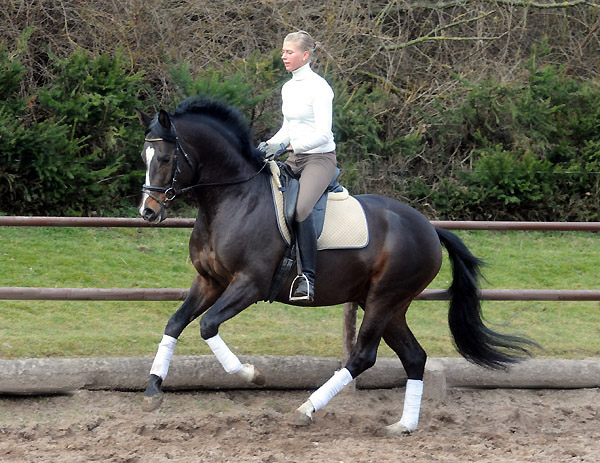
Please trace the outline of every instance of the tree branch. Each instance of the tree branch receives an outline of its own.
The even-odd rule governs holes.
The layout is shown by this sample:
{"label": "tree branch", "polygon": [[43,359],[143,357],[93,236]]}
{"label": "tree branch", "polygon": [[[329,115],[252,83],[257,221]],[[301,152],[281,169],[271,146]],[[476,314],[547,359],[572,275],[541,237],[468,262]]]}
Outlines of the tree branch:
{"label": "tree branch", "polygon": [[466,40],[495,40],[506,34],[496,37],[457,37],[440,35],[440,33],[453,27],[478,21],[494,13],[493,11],[481,14],[477,17],[457,20],[450,23],[436,28],[425,35],[416,39],[406,42],[385,47],[386,49],[391,51],[405,48],[420,43],[439,40],[465,41]]}
{"label": "tree branch", "polygon": [[594,2],[587,0],[568,0],[556,2],[549,2],[547,3],[529,0],[467,0],[439,1],[435,3],[427,3],[419,2],[409,3],[403,2],[400,5],[398,0],[394,0],[387,4],[378,16],[376,23],[389,11],[394,4],[398,4],[397,8],[401,10],[423,9],[438,10],[452,8],[462,6],[466,6],[473,3],[478,3],[499,4],[508,6],[523,7],[530,7],[542,9],[559,9],[582,5],[586,5],[594,7],[600,7],[599,3]]}

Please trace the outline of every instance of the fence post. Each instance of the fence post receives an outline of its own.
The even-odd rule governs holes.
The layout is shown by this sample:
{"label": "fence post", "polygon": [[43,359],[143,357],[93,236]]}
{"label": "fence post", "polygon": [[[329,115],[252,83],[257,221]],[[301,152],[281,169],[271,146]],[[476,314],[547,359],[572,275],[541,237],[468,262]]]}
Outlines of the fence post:
{"label": "fence post", "polygon": [[343,315],[343,335],[342,358],[342,367],[346,364],[349,358],[351,352],[355,344],[356,334],[356,324],[357,304],[349,302],[344,304]]}
{"label": "fence post", "polygon": [[[351,352],[355,344],[356,336],[356,324],[357,304],[352,302],[348,302],[344,304],[343,313],[343,335],[342,358],[342,367],[345,366],[349,358]],[[356,381],[354,381],[345,388],[352,392],[356,390]]]}
{"label": "fence post", "polygon": [[342,352],[342,366],[346,365],[356,341],[356,312],[358,308],[356,302],[346,302],[344,305],[344,326],[342,335],[343,339]]}

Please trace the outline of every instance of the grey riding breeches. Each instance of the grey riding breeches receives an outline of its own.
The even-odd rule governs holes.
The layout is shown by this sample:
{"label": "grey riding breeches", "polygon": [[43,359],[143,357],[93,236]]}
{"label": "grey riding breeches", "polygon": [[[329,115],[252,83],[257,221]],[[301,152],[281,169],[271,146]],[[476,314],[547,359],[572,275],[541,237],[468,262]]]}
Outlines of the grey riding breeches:
{"label": "grey riding breeches", "polygon": [[332,180],[335,174],[337,164],[335,151],[326,153],[312,153],[290,154],[286,162],[291,168],[296,175],[300,175],[298,199],[297,200],[295,221],[300,222],[304,221],[312,211],[316,203]]}

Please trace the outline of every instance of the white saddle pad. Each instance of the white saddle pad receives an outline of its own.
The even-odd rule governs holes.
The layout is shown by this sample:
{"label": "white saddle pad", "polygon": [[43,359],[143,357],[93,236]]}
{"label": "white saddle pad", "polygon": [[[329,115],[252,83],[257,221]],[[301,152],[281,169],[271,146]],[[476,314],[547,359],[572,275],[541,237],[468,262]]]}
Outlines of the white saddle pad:
{"label": "white saddle pad", "polygon": [[[369,236],[366,217],[361,204],[345,190],[339,193],[329,193],[326,209],[325,220],[322,232],[317,241],[317,250],[334,249],[343,249],[362,248],[368,246]],[[279,180],[275,172],[271,179],[272,194],[277,213],[277,222],[282,236],[288,245],[291,243],[291,234],[284,219],[283,206],[283,194],[279,189]]]}

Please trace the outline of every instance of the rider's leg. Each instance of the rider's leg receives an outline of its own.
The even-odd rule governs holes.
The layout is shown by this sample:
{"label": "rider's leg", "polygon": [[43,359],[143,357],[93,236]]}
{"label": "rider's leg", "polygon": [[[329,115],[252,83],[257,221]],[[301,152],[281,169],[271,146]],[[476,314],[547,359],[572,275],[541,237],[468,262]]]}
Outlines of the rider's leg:
{"label": "rider's leg", "polygon": [[314,286],[317,255],[317,240],[316,231],[314,223],[314,215],[311,213],[303,222],[294,222],[294,228],[299,252],[301,272],[295,281],[292,287],[293,291],[290,295],[290,301],[299,301],[312,302],[314,299]]}
{"label": "rider's leg", "polygon": [[336,172],[336,160],[335,153],[317,153],[315,154],[301,154],[295,155],[292,167],[295,173],[300,174],[298,197],[296,207],[295,221],[302,222],[307,218],[312,211],[316,203],[332,180]]}
{"label": "rider's leg", "polygon": [[302,154],[294,155],[292,159],[294,170],[300,174],[299,187],[294,228],[296,234],[300,257],[301,269],[299,276],[294,282],[290,296],[290,301],[299,301],[312,302],[313,298],[317,255],[317,239],[313,216],[311,214],[316,203],[331,181],[336,171],[336,162],[335,153],[323,153],[321,154]]}

